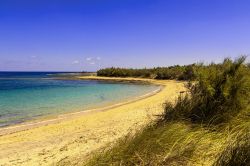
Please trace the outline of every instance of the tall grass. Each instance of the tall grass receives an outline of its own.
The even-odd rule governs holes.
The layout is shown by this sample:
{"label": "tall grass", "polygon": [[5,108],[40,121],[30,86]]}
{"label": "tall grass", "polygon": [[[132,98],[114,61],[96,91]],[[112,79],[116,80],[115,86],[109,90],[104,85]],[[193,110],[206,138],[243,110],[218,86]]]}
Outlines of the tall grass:
{"label": "tall grass", "polygon": [[116,145],[105,148],[101,153],[97,153],[86,165],[183,165],[211,165],[218,166],[249,165],[250,151],[250,109],[249,102],[250,92],[249,67],[244,64],[245,57],[241,57],[233,61],[230,59],[226,59],[220,64],[211,64],[207,66],[200,65],[196,70],[197,80],[187,85],[187,90],[186,94],[181,94],[175,104],[166,102],[164,106],[164,112],[157,121],[145,128],[138,131],[138,133],[129,135],[117,141]]}
{"label": "tall grass", "polygon": [[228,140],[224,147],[220,152],[216,158],[216,159],[213,165],[216,166],[232,166],[236,165],[243,166],[249,166],[250,164],[250,105],[249,107],[241,112],[239,116],[235,117],[228,125],[227,128],[229,128]]}
{"label": "tall grass", "polygon": [[[174,123],[167,123],[155,126],[151,126],[139,132],[133,136],[129,136],[123,139],[119,140],[117,144],[109,149],[106,149],[89,162],[88,165],[166,165],[171,164],[180,165],[184,165],[188,163],[202,163],[197,159],[190,159],[198,152],[197,147],[202,148],[211,149],[213,143],[207,138],[219,139],[218,135],[209,133],[208,131],[204,130],[198,126],[194,127],[191,127],[181,122],[176,122]],[[207,142],[206,146],[202,145],[205,142]],[[204,137],[205,134],[208,137]]]}
{"label": "tall grass", "polygon": [[229,59],[225,59],[223,63],[219,65],[212,64],[207,67],[202,67],[202,65],[198,71],[198,75],[197,82],[192,84],[190,82],[187,86],[188,92],[185,96],[180,96],[177,101],[175,107],[170,103],[166,103],[165,109],[165,113],[163,118],[167,120],[174,119],[188,119],[194,122],[212,124],[216,124],[226,122],[228,122],[231,118],[236,116],[242,109],[246,108],[249,103],[250,91],[250,82],[249,77],[250,73],[248,68],[242,63],[245,61],[245,57],[241,57],[233,61]]}
{"label": "tall grass", "polygon": [[216,166],[245,166],[250,165],[250,135],[249,133],[245,133],[241,135],[236,139],[237,140],[231,142],[219,155],[218,159],[217,160],[213,165]]}

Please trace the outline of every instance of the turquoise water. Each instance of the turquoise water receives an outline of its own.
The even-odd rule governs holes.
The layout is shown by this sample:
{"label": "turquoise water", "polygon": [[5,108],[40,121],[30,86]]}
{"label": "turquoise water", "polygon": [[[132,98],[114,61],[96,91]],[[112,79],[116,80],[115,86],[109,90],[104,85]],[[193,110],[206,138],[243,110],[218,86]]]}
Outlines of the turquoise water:
{"label": "turquoise water", "polygon": [[48,76],[54,73],[14,73],[0,72],[0,127],[12,125],[43,116],[54,115],[76,111],[82,111],[94,107],[99,107],[109,103],[113,103],[118,102],[148,93],[157,89],[157,86],[149,85],[130,84],[118,83],[111,83],[99,81],[69,80],[57,80]]}

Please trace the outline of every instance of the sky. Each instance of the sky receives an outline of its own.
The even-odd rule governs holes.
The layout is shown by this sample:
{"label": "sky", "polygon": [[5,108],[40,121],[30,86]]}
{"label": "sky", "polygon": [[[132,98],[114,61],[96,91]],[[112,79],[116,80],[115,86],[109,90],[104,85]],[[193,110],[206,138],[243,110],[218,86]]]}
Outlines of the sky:
{"label": "sky", "polygon": [[197,62],[220,62],[226,57],[232,57],[233,59],[241,55],[249,55],[250,51],[250,0],[21,0],[0,0],[0,71],[95,71],[101,68],[108,67],[121,67],[138,68],[189,64]]}

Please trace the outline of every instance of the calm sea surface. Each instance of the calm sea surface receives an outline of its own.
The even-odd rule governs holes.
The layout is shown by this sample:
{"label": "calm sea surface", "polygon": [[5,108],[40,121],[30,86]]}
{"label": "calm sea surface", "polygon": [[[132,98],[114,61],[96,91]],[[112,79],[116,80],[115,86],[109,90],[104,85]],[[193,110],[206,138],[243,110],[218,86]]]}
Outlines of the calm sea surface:
{"label": "calm sea surface", "polygon": [[53,75],[58,73],[46,72],[0,72],[0,127],[7,126],[38,118],[42,116],[54,115],[77,111],[82,111],[94,107],[99,107],[106,104],[118,102],[148,93],[157,89],[159,86],[149,85],[130,84],[120,83],[109,83],[101,81],[69,80],[59,80],[53,78]]}

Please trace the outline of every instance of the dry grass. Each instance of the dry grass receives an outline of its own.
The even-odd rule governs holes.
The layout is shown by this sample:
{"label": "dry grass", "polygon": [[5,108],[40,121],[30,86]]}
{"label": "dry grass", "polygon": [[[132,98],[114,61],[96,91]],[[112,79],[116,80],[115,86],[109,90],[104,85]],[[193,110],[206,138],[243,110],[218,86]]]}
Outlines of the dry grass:
{"label": "dry grass", "polygon": [[236,125],[229,124],[218,127],[206,127],[188,122],[178,121],[166,122],[152,125],[145,128],[133,135],[132,134],[120,140],[113,146],[107,147],[99,153],[97,153],[87,165],[217,165],[232,165],[234,164],[224,164],[242,161],[242,163],[249,160],[249,150],[250,118],[246,118],[245,120],[239,120],[237,116],[234,120]]}

